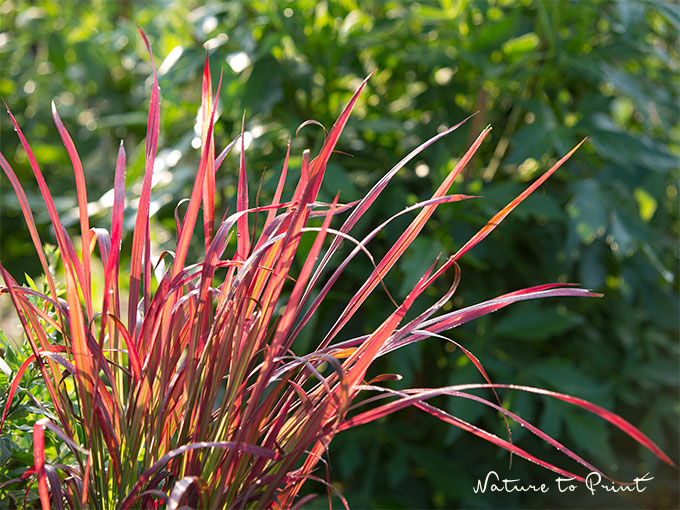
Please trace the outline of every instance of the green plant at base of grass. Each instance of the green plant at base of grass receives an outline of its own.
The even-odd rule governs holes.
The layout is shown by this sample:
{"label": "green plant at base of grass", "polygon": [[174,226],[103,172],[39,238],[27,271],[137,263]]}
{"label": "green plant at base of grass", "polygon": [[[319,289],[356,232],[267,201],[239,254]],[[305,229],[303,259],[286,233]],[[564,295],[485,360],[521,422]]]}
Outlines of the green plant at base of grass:
{"label": "green plant at base of grass", "polygon": [[[442,338],[441,333],[518,301],[560,296],[597,296],[570,284],[547,284],[516,291],[469,307],[436,315],[455,293],[461,276],[457,260],[493,231],[503,219],[569,159],[580,143],[515,198],[441,265],[437,259],[404,298],[374,331],[362,337],[339,341],[337,336],[417,237],[438,206],[474,197],[446,194],[491,130],[485,128],[430,198],[396,213],[360,240],[349,233],[397,172],[427,147],[457,129],[465,120],[422,143],[387,173],[361,200],[349,204],[316,202],[326,166],[368,77],[364,80],[328,134],[315,159],[307,149],[302,155],[300,176],[291,199],[281,201],[289,165],[290,145],[271,205],[250,207],[243,133],[215,158],[214,125],[216,107],[207,57],[203,80],[201,116],[201,159],[185,213],[177,218],[177,248],[152,261],[149,228],[149,205],[159,133],[160,95],[150,44],[142,33],[153,67],[153,83],[147,127],[145,173],[135,219],[129,273],[120,270],[125,194],[126,154],[121,142],[115,170],[111,229],[90,228],[84,172],[76,149],[53,104],[53,118],[73,165],[77,191],[81,239],[80,256],[60,220],[53,199],[31,149],[13,116],[9,114],[30,162],[49,213],[64,268],[64,300],[48,264],[24,190],[5,157],[0,154],[0,165],[14,188],[45,274],[45,291],[19,286],[0,264],[5,287],[17,311],[32,351],[13,377],[0,424],[1,431],[15,393],[28,366],[36,364],[49,395],[51,416],[38,420],[33,427],[34,463],[21,478],[35,476],[42,507],[136,508],[140,507],[285,508],[307,501],[297,496],[306,480],[318,481],[335,491],[329,480],[314,474],[335,434],[412,406],[553,471],[583,481],[583,477],[542,460],[514,444],[435,407],[428,400],[445,395],[476,401],[519,423],[590,471],[601,471],[556,440],[500,405],[496,387],[546,395],[582,407],[615,425],[671,465],[672,461],[637,428],[607,410],[576,397],[524,386],[493,384],[478,359],[463,346],[453,342],[487,381],[483,384],[396,390],[377,384],[400,378],[392,374],[376,375],[366,382],[368,370],[378,357],[429,337]],[[296,355],[293,344],[349,263],[360,253],[368,258],[374,268],[313,352]],[[215,221],[215,173],[235,143],[241,147],[236,213]],[[366,245],[395,218],[414,212],[418,215],[379,261],[370,253]],[[415,302],[433,283],[453,271],[451,287],[435,304],[406,321]],[[45,452],[46,429],[70,450],[70,464],[48,464]],[[105,279],[100,309],[93,293],[92,275],[97,246]],[[189,246],[196,231],[202,229],[205,254],[201,262],[188,262]],[[344,241],[355,246],[334,269],[329,262]],[[129,280],[127,315],[121,302],[122,279]],[[330,227],[335,215],[350,212],[339,228]],[[300,254],[304,234],[314,237],[312,245]],[[474,394],[477,389],[491,390],[492,400]],[[166,258],[173,260],[166,270],[159,270]],[[223,256],[235,244],[234,254]]]}

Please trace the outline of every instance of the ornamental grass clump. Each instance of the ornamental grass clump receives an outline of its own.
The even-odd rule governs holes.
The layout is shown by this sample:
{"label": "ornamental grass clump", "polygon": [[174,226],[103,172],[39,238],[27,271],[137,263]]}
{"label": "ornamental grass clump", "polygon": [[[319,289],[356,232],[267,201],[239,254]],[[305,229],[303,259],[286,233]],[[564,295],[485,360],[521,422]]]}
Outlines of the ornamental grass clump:
{"label": "ornamental grass clump", "polygon": [[[575,152],[575,147],[497,214],[453,255],[433,262],[402,302],[389,309],[377,330],[358,338],[343,338],[343,328],[412,243],[438,206],[473,197],[447,194],[453,182],[491,131],[486,127],[429,199],[402,210],[358,240],[351,230],[400,169],[430,145],[457,129],[462,122],[427,140],[391,169],[361,200],[350,204],[316,201],[326,166],[353,108],[368,79],[364,80],[337,120],[316,157],[304,150],[300,171],[289,168],[290,143],[271,204],[253,207],[249,200],[243,135],[238,137],[215,158],[214,119],[221,78],[214,96],[207,57],[202,88],[202,154],[184,216],[177,213],[177,246],[154,260],[150,249],[149,204],[159,131],[160,98],[155,66],[148,118],[144,177],[135,217],[129,270],[121,265],[125,192],[126,152],[121,142],[113,178],[113,200],[110,229],[90,226],[83,168],[76,147],[53,104],[52,115],[74,168],[80,223],[80,254],[61,222],[47,184],[27,141],[12,114],[8,113],[28,157],[50,217],[63,267],[64,282],[59,282],[50,267],[23,188],[5,157],[0,154],[0,165],[16,192],[45,276],[45,292],[19,285],[0,263],[4,284],[0,290],[12,299],[32,352],[14,375],[6,396],[0,430],[25,371],[32,365],[39,370],[50,400],[42,403],[45,416],[33,425],[33,463],[20,479],[3,483],[36,483],[42,508],[130,509],[135,508],[290,508],[308,500],[298,495],[305,481],[315,480],[336,493],[322,464],[329,444],[337,433],[412,406],[564,476],[584,478],[540,459],[507,440],[479,428],[429,403],[430,398],[445,395],[473,400],[521,424],[591,472],[599,470],[554,439],[502,406],[495,389],[506,388],[544,395],[574,404],[607,420],[670,464],[670,459],[640,431],[620,417],[578,398],[530,387],[493,384],[478,359],[462,345],[455,344],[474,364],[487,383],[434,388],[392,389],[380,384],[400,376],[367,374],[375,359],[396,349],[423,340],[518,301],[557,296],[593,297],[593,293],[570,284],[547,284],[512,292],[476,305],[442,314],[438,313],[454,294],[460,279],[459,259],[492,231]],[[312,352],[294,352],[294,342],[356,255],[367,256],[374,268]],[[215,206],[215,173],[235,143],[241,144],[236,211],[220,218]],[[383,257],[373,257],[367,244],[393,219],[414,213],[415,217]],[[419,296],[436,280],[450,278],[450,289],[433,305],[417,314],[411,309]],[[45,431],[68,450],[67,463],[56,464],[45,453]],[[196,229],[203,232],[201,260],[187,260]],[[96,265],[103,267],[104,282],[101,296],[93,295],[92,273]],[[292,196],[283,198],[284,183],[292,172],[298,183]],[[343,242],[353,247],[349,254],[329,264]],[[313,236],[311,247],[300,253],[302,235]],[[489,391],[489,400],[471,392],[480,388]],[[167,271],[156,271],[161,260],[167,262]],[[151,46],[142,34],[153,67]],[[304,260],[298,272],[294,260]]]}

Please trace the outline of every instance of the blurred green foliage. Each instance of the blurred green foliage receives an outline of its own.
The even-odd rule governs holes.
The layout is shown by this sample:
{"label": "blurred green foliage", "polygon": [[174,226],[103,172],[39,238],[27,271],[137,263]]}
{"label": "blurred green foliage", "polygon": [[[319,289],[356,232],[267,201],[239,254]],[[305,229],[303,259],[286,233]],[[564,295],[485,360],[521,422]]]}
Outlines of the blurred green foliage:
{"label": "blurred green foliage", "polygon": [[[354,200],[411,149],[443,128],[479,111],[464,127],[426,151],[414,165],[403,170],[359,227],[359,234],[405,205],[427,197],[487,122],[495,129],[453,190],[486,197],[442,208],[386,285],[401,296],[439,253],[451,253],[553,161],[586,136],[590,141],[533,197],[463,261],[463,280],[451,307],[459,307],[524,287],[552,281],[575,281],[605,294],[604,298],[520,304],[450,333],[479,357],[494,381],[533,385],[570,393],[607,407],[637,425],[678,461],[678,157],[680,153],[678,40],[680,9],[664,1],[556,2],[450,0],[414,2],[354,0],[320,1],[214,1],[82,2],[6,0],[0,7],[0,93],[17,117],[45,173],[67,223],[77,220],[71,167],[51,119],[49,104],[53,98],[83,158],[94,222],[106,226],[117,144],[123,138],[129,157],[127,187],[137,193],[141,177],[150,70],[136,24],[150,36],[159,72],[162,100],[161,149],[152,199],[153,231],[159,251],[174,233],[174,206],[187,193],[198,159],[196,144],[201,71],[208,46],[214,78],[224,73],[216,135],[218,150],[238,135],[245,110],[249,167],[263,173],[262,195],[272,194],[288,138],[308,118],[330,125],[363,76],[375,71],[339,145],[344,153],[333,157],[321,198],[330,199],[339,189],[343,201]],[[599,420],[536,396],[505,392],[505,404],[590,459],[615,478],[626,481],[649,471],[655,479],[644,493],[622,496],[507,494],[474,494],[471,487],[491,469],[526,481],[554,484],[555,475],[516,458],[508,473],[508,454],[413,410],[337,437],[330,449],[331,477],[355,508],[539,507],[668,508],[678,504],[677,471],[660,465]],[[464,356],[451,347],[431,340],[385,357],[384,370],[402,373],[408,386],[436,386],[482,380]],[[39,271],[12,187],[0,178],[0,258],[14,275]],[[31,171],[5,114],[0,121],[1,148],[23,182],[47,241],[51,238]],[[346,273],[313,325],[322,332],[371,269],[368,265]],[[451,399],[442,406],[503,436],[503,420],[488,410]],[[360,319],[347,327],[347,337],[362,333],[382,319],[387,298],[377,293]],[[228,159],[217,177],[222,210],[235,201],[235,160]],[[533,452],[572,468],[524,430],[513,428],[513,439]],[[324,132],[310,125],[293,140],[293,168],[304,146],[319,147]],[[397,224],[383,233],[370,250],[380,255],[399,233]]]}

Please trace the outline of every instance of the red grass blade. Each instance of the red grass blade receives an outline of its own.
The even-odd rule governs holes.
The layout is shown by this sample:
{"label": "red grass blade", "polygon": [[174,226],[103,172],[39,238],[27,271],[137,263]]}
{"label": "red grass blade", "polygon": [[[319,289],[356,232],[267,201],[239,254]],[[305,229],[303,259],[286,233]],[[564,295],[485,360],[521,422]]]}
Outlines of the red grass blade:
{"label": "red grass blade", "polygon": [[450,259],[453,261],[457,260],[463,255],[482,240],[489,234],[524,200],[544,182],[573,155],[573,154],[586,140],[585,138],[556,163],[538,179],[517,197],[500,211],[476,234]]}
{"label": "red grass blade", "polygon": [[50,510],[49,492],[45,470],[45,457],[44,434],[45,427],[37,422],[33,428],[33,434],[34,438],[33,442],[34,446],[34,465],[38,482],[39,493],[41,504],[43,510]]}
{"label": "red grass blade", "polygon": [[145,172],[137,212],[133,236],[131,256],[128,322],[128,328],[134,337],[137,327],[137,302],[139,297],[141,278],[141,266],[148,237],[149,221],[149,206],[154,162],[156,157],[160,123],[160,95],[156,69],[153,56],[149,42],[144,32],[138,27],[149,56],[153,74],[153,80],[147,126],[145,164]]}
{"label": "red grass blade", "polygon": [[373,73],[372,71],[361,83],[345,108],[334,124],[324,143],[317,157],[312,160],[310,164],[310,175],[309,180],[312,182],[318,179],[319,185],[313,193],[313,201],[316,197],[321,181],[321,174],[325,171],[326,165],[330,157],[349,118],[350,114],[360,95]]}
{"label": "red grass blade", "polygon": [[392,334],[417,298],[425,290],[428,279],[434,266],[434,263],[422,277],[397,310],[392,313],[381,325],[378,329],[368,337],[366,341],[359,346],[343,363],[343,368],[347,374],[346,377],[348,387],[353,388],[363,379],[368,368],[373,361],[384,344]]}
{"label": "red grass blade", "polygon": [[240,137],[240,134],[226,146],[215,160],[214,168],[215,174],[218,171],[223,161]]}
{"label": "red grass blade", "polygon": [[[601,294],[596,294],[586,289],[574,288],[548,288],[559,284],[548,285],[526,289],[490,300],[428,320],[419,325],[419,329],[437,333],[453,328],[479,317],[498,310],[515,302],[533,299],[562,296],[589,297],[601,297]],[[417,340],[418,334],[414,333],[412,338]]]}
{"label": "red grass blade", "polygon": [[343,422],[338,428],[338,432],[373,421],[407,407],[413,405],[444,421],[528,460],[555,472],[583,482],[584,478],[540,459],[514,444],[465,421],[426,403],[422,400],[441,394],[440,390],[430,390],[430,392],[413,395],[404,395],[400,399],[359,414]]}
{"label": "red grass blade", "polygon": [[[446,195],[441,197],[427,200],[413,205],[393,215],[375,228],[359,242],[341,230],[337,231],[329,229],[336,237],[331,245],[331,249],[339,238],[350,240],[357,245],[353,250],[343,261],[328,280],[302,319],[290,335],[291,339],[295,338],[306,323],[312,314],[327,295],[340,277],[345,269],[357,254],[362,251],[367,255],[373,266],[377,275],[378,270],[372,256],[364,246],[369,242],[394,220],[403,215],[425,207],[447,203],[451,203],[477,197],[464,195]],[[324,258],[320,263],[314,277],[319,277],[321,267],[328,258]],[[326,348],[326,344],[318,348],[322,350]],[[383,285],[387,294],[390,295],[383,283]],[[304,295],[300,302],[304,303]],[[311,284],[306,287],[308,292]],[[382,284],[382,278],[378,280]],[[299,306],[298,312],[299,314],[301,309]]]}
{"label": "red grass blade", "polygon": [[[111,249],[109,257],[105,263],[105,273],[104,294],[102,306],[102,316],[107,318],[111,305],[112,300],[114,315],[118,316],[120,312],[118,275],[120,263],[120,252],[122,240],[124,208],[126,155],[122,140],[118,152],[114,181],[114,197],[111,221]],[[112,349],[120,349],[118,335],[113,333],[111,343]],[[107,321],[103,320],[99,337],[103,339]],[[115,359],[122,364],[122,357],[115,354]]]}
{"label": "red grass blade", "polygon": [[[361,200],[339,230],[345,234],[350,231],[367,209],[371,206],[394,176],[400,170],[421,152],[434,143],[457,129],[467,121],[470,117],[432,137],[413,150],[388,172]],[[335,238],[320,263],[319,268],[313,276],[301,301],[302,303],[306,302],[319,279],[323,270],[327,265],[332,256],[341,244],[342,239]],[[308,321],[316,310],[330,288],[332,284],[328,282],[320,294],[313,302],[294,331],[291,336],[295,337]],[[335,281],[340,274],[337,270],[330,280]]]}
{"label": "red grass blade", "polygon": [[[209,151],[204,146],[196,178],[187,210],[185,214],[178,240],[177,247],[173,264],[172,278],[176,277],[182,269],[184,265],[190,242],[198,214],[206,171],[210,164],[209,160],[210,156]],[[212,110],[208,129],[207,138],[211,139],[214,128],[214,120],[217,104],[216,100]],[[216,96],[219,97],[222,81],[222,75],[220,75]]]}
{"label": "red grass blade", "polygon": [[54,467],[47,464],[44,465],[44,470],[47,477],[52,494],[52,501],[54,505],[54,510],[63,510],[63,498],[64,496],[61,489],[61,483]]}
{"label": "red grass blade", "polygon": [[208,157],[205,177],[203,183],[203,212],[204,226],[205,248],[208,249],[214,230],[215,202],[215,154],[214,131],[209,129],[209,125],[211,112],[212,92],[212,87],[209,63],[209,55],[206,49],[206,58],[203,76],[201,109],[202,119],[201,133],[203,150],[207,150],[209,155]]}
{"label": "red grass blade", "polygon": [[113,314],[109,314],[108,316],[114,323],[117,327],[117,331],[122,335],[126,345],[127,350],[135,377],[135,381],[138,382],[141,377],[141,366],[136,348],[131,336],[121,321]]}
{"label": "red grass blade", "polygon": [[662,461],[671,466],[675,467],[675,463],[647,436],[641,431],[625,419],[614,413],[598,405],[592,403],[580,398],[569,395],[543,389],[520,385],[504,384],[482,385],[469,385],[457,386],[454,388],[463,390],[468,389],[479,388],[492,386],[498,388],[514,389],[547,396],[555,398],[577,406],[587,410],[612,424],[649,450],[657,456]]}
{"label": "red grass blade", "polygon": [[[352,298],[334,325],[323,340],[320,346],[322,348],[328,345],[335,336],[354,314],[365,300],[389,271],[420,232],[429,218],[434,212],[438,204],[435,203],[424,208],[399,238],[381,261],[376,269]],[[449,174],[432,197],[434,199],[444,196],[458,175],[472,157],[490,131],[490,128],[486,128]]]}
{"label": "red grass blade", "polygon": [[285,339],[292,328],[294,319],[299,310],[299,301],[319,255],[338,202],[339,194],[336,195],[312,247],[309,252],[289,299],[288,305],[282,315],[275,334],[271,344],[273,348],[273,355],[278,356],[287,350],[290,346],[285,343]]}
{"label": "red grass blade", "polygon": [[65,257],[69,257],[84,293],[86,288],[83,285],[85,279],[82,265],[76,256],[74,251],[71,246],[69,251],[70,238],[64,235],[63,229],[51,194],[41,171],[33,153],[22,131],[18,125],[13,115],[5,103],[6,108],[16,132],[25,150],[42,196],[47,207],[49,216],[56,235],[57,243],[61,252]]}
{"label": "red grass blade", "polygon": [[83,293],[88,313],[88,317],[92,318],[91,285],[91,277],[90,250],[89,243],[90,239],[87,191],[82,165],[80,158],[71,137],[65,127],[57,111],[54,101],[52,101],[52,115],[56,126],[72,163],[75,179],[81,231],[82,256],[84,271]]}
{"label": "red grass blade", "polygon": [[12,402],[14,396],[22,378],[26,370],[35,359],[37,355],[32,354],[22,363],[17,372],[10,385],[9,391],[7,395],[5,406],[3,411],[2,418],[0,421],[0,435],[2,432],[7,413]]}
{"label": "red grass blade", "polygon": [[[244,134],[245,128],[245,112],[244,112],[241,129],[241,144],[240,161],[238,185],[237,196],[237,211],[244,211],[248,209],[248,188],[245,157],[245,138]],[[250,238],[247,215],[242,215],[237,222],[237,258],[244,261],[248,256],[250,249]]]}

